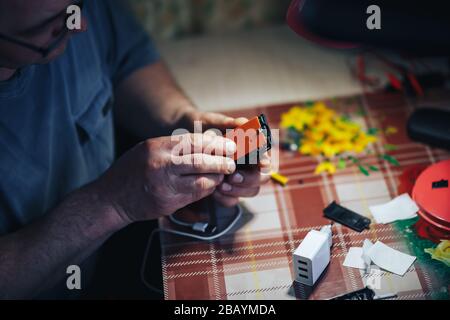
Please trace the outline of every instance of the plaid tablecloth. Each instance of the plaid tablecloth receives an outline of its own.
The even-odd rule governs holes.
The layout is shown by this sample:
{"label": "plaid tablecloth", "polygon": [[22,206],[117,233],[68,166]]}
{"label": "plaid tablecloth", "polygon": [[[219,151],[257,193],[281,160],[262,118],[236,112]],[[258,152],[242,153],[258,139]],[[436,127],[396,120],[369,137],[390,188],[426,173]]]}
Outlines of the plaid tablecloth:
{"label": "plaid tablecloth", "polygon": [[[362,288],[367,284],[375,284],[379,294],[396,292],[399,299],[426,299],[443,290],[448,290],[448,283],[442,283],[435,271],[422,261],[417,260],[404,277],[373,268],[368,275],[359,270],[342,266],[349,247],[361,247],[364,239],[379,240],[398,250],[410,254],[411,248],[403,234],[396,231],[394,225],[378,225],[373,223],[368,230],[359,233],[338,224],[333,224],[333,242],[331,262],[323,276],[313,290],[296,285],[292,268],[292,254],[309,231],[330,223],[323,215],[323,208],[334,200],[346,207],[371,218],[369,206],[386,202],[397,195],[398,178],[404,169],[411,165],[422,164],[426,165],[450,158],[449,153],[412,142],[408,139],[405,129],[407,118],[415,108],[426,106],[445,108],[450,105],[450,91],[427,92],[427,98],[409,99],[398,93],[375,93],[357,96],[326,100],[327,105],[345,113],[357,114],[357,119],[365,128],[385,128],[391,125],[399,129],[398,133],[390,135],[381,134],[381,139],[373,147],[372,153],[363,157],[364,163],[377,165],[381,170],[367,177],[360,172],[356,166],[350,166],[332,176],[327,174],[313,175],[318,159],[284,151],[280,155],[280,173],[290,178],[288,185],[283,187],[272,182],[262,188],[261,193],[255,198],[243,200],[244,214],[242,222],[234,233],[213,242],[202,242],[161,233],[164,294],[166,299],[325,299]],[[251,117],[261,113],[266,114],[273,128],[278,128],[281,113],[287,111],[293,104],[234,111],[230,115]],[[386,144],[396,145],[398,150],[389,152],[399,160],[400,166],[394,166],[379,158]],[[174,228],[166,219],[160,221],[161,228]]]}

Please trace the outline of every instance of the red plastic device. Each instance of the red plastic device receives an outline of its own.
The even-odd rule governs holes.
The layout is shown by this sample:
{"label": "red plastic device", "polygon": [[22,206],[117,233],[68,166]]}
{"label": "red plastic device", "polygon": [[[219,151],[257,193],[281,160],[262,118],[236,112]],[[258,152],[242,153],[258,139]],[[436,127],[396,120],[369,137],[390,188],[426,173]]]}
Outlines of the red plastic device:
{"label": "red plastic device", "polygon": [[[254,160],[260,159],[261,155],[271,149],[271,141],[272,143],[271,132],[267,120],[263,114],[253,118],[241,126],[234,129],[226,134],[227,138],[234,141],[237,145],[237,150],[233,157],[237,164],[247,165]],[[252,164],[258,163],[256,162]]]}
{"label": "red plastic device", "polygon": [[418,235],[436,242],[446,239],[450,239],[450,189],[448,185],[450,178],[450,160],[446,160],[433,165],[424,170],[416,180],[412,193],[412,197],[420,209],[418,213],[420,218],[415,227]]}

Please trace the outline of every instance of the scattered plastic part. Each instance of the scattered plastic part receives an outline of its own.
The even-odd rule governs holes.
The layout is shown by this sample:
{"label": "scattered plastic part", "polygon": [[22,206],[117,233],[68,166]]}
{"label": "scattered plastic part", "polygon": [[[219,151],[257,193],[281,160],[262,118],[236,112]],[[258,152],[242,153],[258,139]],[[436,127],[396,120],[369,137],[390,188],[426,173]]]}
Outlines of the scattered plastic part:
{"label": "scattered plastic part", "polygon": [[428,248],[423,250],[427,253],[430,254],[432,259],[437,260],[442,262],[448,267],[450,267],[450,240],[443,240],[434,248]]}
{"label": "scattered plastic part", "polygon": [[328,161],[326,161],[318,164],[315,170],[315,174],[320,174],[324,172],[326,172],[330,174],[334,174],[336,171],[336,166],[332,163]]}
{"label": "scattered plastic part", "polygon": [[394,249],[388,246],[380,241],[377,241],[374,245],[370,247],[368,251],[368,255],[373,263],[383,269],[396,274],[402,276],[407,272],[416,259],[416,257],[404,253]]}
{"label": "scattered plastic part", "polygon": [[288,142],[283,142],[280,144],[280,148],[287,151],[294,152],[298,150],[298,145],[294,143]]}
{"label": "scattered plastic part", "polygon": [[374,218],[377,223],[386,224],[394,222],[394,221],[410,219],[416,217],[419,210],[419,208],[415,202],[411,198],[407,192],[401,195],[386,203],[372,206],[369,206],[369,210],[370,210]]}
{"label": "scattered plastic part", "polygon": [[360,247],[350,247],[346,256],[342,266],[364,270],[366,269],[366,264],[362,256],[363,254],[363,249]]}
{"label": "scattered plastic part", "polygon": [[[373,150],[368,146],[379,140],[378,136],[380,132],[386,135],[392,135],[398,132],[397,127],[389,126],[381,131],[379,128],[369,128],[366,133],[357,122],[353,121],[351,115],[347,114],[339,114],[333,109],[328,107],[325,103],[318,101],[301,106],[296,105],[281,115],[281,122],[280,126],[285,129],[285,137],[280,145],[282,150],[292,151],[296,150],[303,155],[314,156],[323,156],[324,158],[317,166],[314,172],[316,174],[326,173],[332,175],[339,169],[341,170],[347,168],[347,164],[343,157],[348,157],[356,166],[363,175],[370,176],[370,172],[380,172],[379,168],[373,165],[363,164],[354,156],[362,153],[369,154],[373,154]],[[384,154],[379,157],[395,166],[400,166],[399,161],[393,156],[388,154]],[[396,150],[396,146],[388,144],[385,147],[386,151],[391,151]],[[339,161],[334,159],[339,156]]]}
{"label": "scattered plastic part", "polygon": [[377,295],[372,299],[375,300],[383,300],[396,298],[399,296],[395,293],[385,293],[387,294]]}
{"label": "scattered plastic part", "polygon": [[369,255],[369,251],[373,244],[369,239],[365,239],[362,247],[353,247],[349,248],[349,250],[343,263],[343,266],[348,267],[360,269],[365,271],[365,274],[369,274],[372,261]]}
{"label": "scattered plastic part", "polygon": [[364,260],[365,266],[365,274],[370,274],[370,270],[372,261],[369,255],[369,251],[373,244],[370,240],[366,239],[365,239],[363,243],[362,250],[362,259]]}
{"label": "scattered plastic part", "polygon": [[424,92],[423,87],[422,87],[414,73],[410,72],[408,72],[407,77],[411,86],[414,90],[415,94],[421,97],[424,96]]}
{"label": "scattered plastic part", "polygon": [[403,90],[403,86],[401,80],[396,77],[393,73],[388,72],[386,75],[392,87],[399,91],[401,91]]}
{"label": "scattered plastic part", "polygon": [[284,186],[288,183],[289,179],[285,176],[282,175],[278,173],[271,173],[271,176],[272,180],[273,180],[283,186]]}
{"label": "scattered plastic part", "polygon": [[344,294],[340,296],[335,297],[329,300],[374,300],[374,299],[376,295],[375,291],[368,287],[365,287],[365,288],[355,291]]}
{"label": "scattered plastic part", "polygon": [[345,159],[341,159],[343,158],[339,159],[338,164],[338,168],[341,169],[345,169],[347,165]]}
{"label": "scattered plastic part", "polygon": [[332,247],[332,225],[325,225],[327,226],[323,226],[320,230],[320,232],[325,233],[328,237],[328,241],[329,247]]}
{"label": "scattered plastic part", "polygon": [[398,129],[397,128],[392,126],[388,126],[385,131],[385,134],[388,135],[392,135],[398,133]]}
{"label": "scattered plastic part", "polygon": [[381,300],[390,299],[398,297],[399,296],[395,293],[388,293],[380,295],[376,295],[375,291],[368,287],[364,288],[356,291],[350,292],[340,296],[333,298],[329,300]]}
{"label": "scattered plastic part", "polygon": [[358,165],[358,167],[361,173],[362,173],[366,176],[369,176],[370,174],[368,170],[364,167],[362,165]]}
{"label": "scattered plastic part", "polygon": [[323,211],[325,217],[348,227],[358,232],[362,232],[364,229],[368,229],[370,225],[371,220],[365,217],[346,208],[339,205],[334,201],[327,207]]}
{"label": "scattered plastic part", "polygon": [[398,149],[399,148],[395,145],[391,144],[385,144],[384,147],[385,150],[388,151],[394,151]]}
{"label": "scattered plastic part", "polygon": [[[296,105],[281,115],[281,122],[280,126],[285,129],[286,138],[282,140],[281,149],[292,151],[296,148],[300,154],[311,156],[322,156],[324,159],[316,166],[315,174],[319,174],[326,173],[332,175],[336,173],[338,169],[342,170],[348,166],[343,157],[351,158],[353,162],[362,174],[366,176],[370,176],[371,172],[378,172],[381,170],[377,166],[361,163],[355,156],[362,153],[367,155],[375,152],[369,145],[379,140],[378,134],[392,135],[398,133],[398,128],[391,126],[383,129],[377,128],[369,128],[366,132],[357,122],[352,120],[352,116],[348,114],[339,114],[333,109],[328,107],[325,103],[318,101],[304,105]],[[400,166],[396,158],[388,154],[384,154],[379,157],[395,166]],[[392,151],[397,148],[393,145],[386,144],[386,151]]]}
{"label": "scattered plastic part", "polygon": [[416,259],[416,257],[401,252],[390,247],[379,241],[373,244],[366,238],[362,247],[351,247],[348,252],[342,266],[364,270],[368,275],[370,271],[370,267],[372,263],[385,270],[402,276],[407,272]]}
{"label": "scattered plastic part", "polygon": [[382,156],[381,154],[381,158],[384,160],[385,160],[391,164],[395,166],[399,166],[400,164],[396,158],[392,156],[387,154],[383,154]]}
{"label": "scattered plastic part", "polygon": [[367,146],[377,140],[374,129],[367,134],[358,123],[353,121],[348,115],[337,114],[335,110],[328,107],[324,102],[316,102],[308,106],[294,106],[287,112],[281,115],[281,127],[288,130],[288,135],[291,139],[296,141],[299,146],[299,152],[304,155],[323,155],[329,159],[339,154],[346,152],[351,152],[360,153],[366,150]]}

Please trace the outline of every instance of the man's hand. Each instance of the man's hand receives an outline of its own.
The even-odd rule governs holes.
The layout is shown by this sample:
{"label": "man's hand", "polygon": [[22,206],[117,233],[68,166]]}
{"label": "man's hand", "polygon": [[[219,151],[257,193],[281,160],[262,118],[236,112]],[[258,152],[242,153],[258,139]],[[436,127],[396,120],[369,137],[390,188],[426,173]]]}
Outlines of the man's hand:
{"label": "man's hand", "polygon": [[266,174],[270,171],[270,161],[268,157],[263,157],[258,165],[251,169],[239,170],[230,176],[226,176],[223,182],[218,187],[214,194],[214,198],[223,205],[230,207],[238,204],[240,197],[254,197],[259,193],[261,185],[267,183],[270,179],[270,175]]}
{"label": "man's hand", "polygon": [[[255,197],[259,192],[261,185],[269,181],[270,177],[268,173],[270,172],[270,158],[265,154],[260,161],[259,164],[250,169],[236,171],[234,174],[225,177],[214,193],[214,198],[220,203],[225,206],[233,206],[238,203],[240,197]],[[218,129],[222,131],[228,129],[232,129],[245,123],[249,120],[245,118],[233,118],[217,113],[203,113],[195,111],[188,115],[192,124],[195,121],[200,121],[204,130],[214,129]]]}
{"label": "man's hand", "polygon": [[187,134],[183,135],[151,139],[136,146],[115,163],[96,183],[95,187],[99,196],[112,203],[120,217],[128,223],[136,221],[153,219],[173,213],[177,210],[201,199],[213,193],[218,185],[223,182],[224,176],[234,173],[236,167],[234,161],[225,155],[231,156],[236,151],[236,146],[233,141],[217,136],[209,134]]}

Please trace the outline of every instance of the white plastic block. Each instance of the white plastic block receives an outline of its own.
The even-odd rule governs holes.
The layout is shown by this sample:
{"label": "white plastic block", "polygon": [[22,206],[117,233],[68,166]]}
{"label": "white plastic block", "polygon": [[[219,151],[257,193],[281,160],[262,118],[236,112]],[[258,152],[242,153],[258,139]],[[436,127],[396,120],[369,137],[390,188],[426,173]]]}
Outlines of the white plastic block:
{"label": "white plastic block", "polygon": [[293,264],[295,279],[298,282],[306,285],[313,286],[330,262],[330,256],[331,234],[330,232],[323,232],[315,230],[311,230],[306,236],[299,246],[295,251],[293,255]]}

